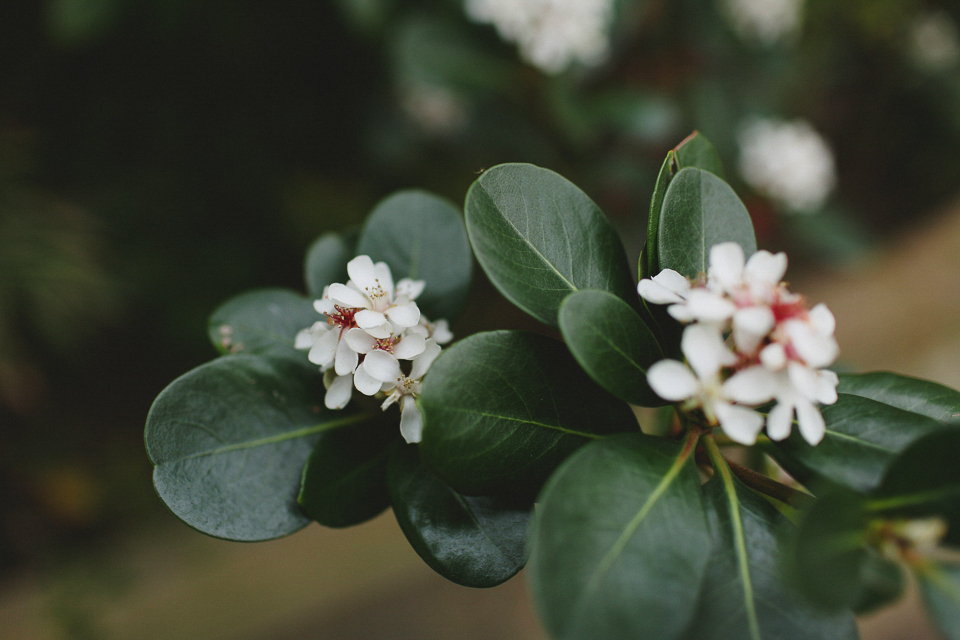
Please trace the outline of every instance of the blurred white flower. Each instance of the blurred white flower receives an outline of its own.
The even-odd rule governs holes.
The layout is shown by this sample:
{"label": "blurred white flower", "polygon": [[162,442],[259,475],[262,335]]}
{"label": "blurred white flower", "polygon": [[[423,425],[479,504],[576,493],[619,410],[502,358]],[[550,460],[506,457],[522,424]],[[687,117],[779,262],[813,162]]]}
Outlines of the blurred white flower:
{"label": "blurred white flower", "polygon": [[424,82],[414,82],[402,92],[402,105],[405,112],[425,133],[435,136],[447,136],[455,134],[465,128],[469,121],[467,102],[454,92],[444,87]]}
{"label": "blurred white flower", "polygon": [[956,65],[960,58],[960,39],[955,22],[943,11],[926,13],[915,18],[908,28],[907,40],[908,54],[915,64],[922,69],[929,72],[938,72]]}
{"label": "blurred white flower", "polygon": [[724,0],[722,9],[739,35],[746,39],[756,40],[767,47],[794,36],[799,32],[803,15],[803,0]]}
{"label": "blurred white flower", "polygon": [[833,154],[827,142],[806,121],[800,120],[789,122],[759,118],[750,121],[742,127],[738,136],[740,151],[739,170],[745,181],[753,188],[786,206],[789,211],[797,213],[813,213],[820,209],[836,185],[835,163]]}
{"label": "blurred white flower", "polygon": [[465,0],[465,11],[473,21],[494,24],[503,40],[518,43],[522,58],[548,74],[559,73],[575,62],[594,67],[607,57],[610,45],[608,32],[613,18],[614,0]]}

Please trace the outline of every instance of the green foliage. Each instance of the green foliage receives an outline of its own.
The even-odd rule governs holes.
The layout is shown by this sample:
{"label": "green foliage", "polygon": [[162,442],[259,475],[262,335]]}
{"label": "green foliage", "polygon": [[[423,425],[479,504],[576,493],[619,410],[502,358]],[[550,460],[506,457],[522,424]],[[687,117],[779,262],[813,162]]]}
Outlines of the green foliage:
{"label": "green foliage", "polygon": [[922,568],[918,573],[922,596],[928,610],[947,640],[960,640],[960,565],[938,563]]}
{"label": "green foliage", "polygon": [[314,298],[321,297],[324,289],[327,285],[338,282],[343,283],[347,281],[346,263],[356,255],[356,234],[344,235],[333,233],[328,233],[322,235],[313,242],[308,249],[305,260],[304,275],[308,294]]}
{"label": "green foliage", "polygon": [[311,325],[320,318],[307,298],[292,291],[281,289],[266,289],[240,294],[220,306],[211,316],[208,323],[208,336],[212,344],[223,354],[233,354],[237,353],[254,354],[296,355],[294,340],[298,331]]}

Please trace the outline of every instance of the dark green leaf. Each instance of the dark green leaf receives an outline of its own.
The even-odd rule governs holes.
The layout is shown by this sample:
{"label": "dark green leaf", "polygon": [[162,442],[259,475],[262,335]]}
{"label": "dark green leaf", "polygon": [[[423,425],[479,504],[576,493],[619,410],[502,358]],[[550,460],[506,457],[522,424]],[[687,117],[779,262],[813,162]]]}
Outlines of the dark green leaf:
{"label": "dark green leaf", "polygon": [[638,274],[638,279],[648,278],[660,273],[658,238],[662,207],[668,185],[672,177],[672,170],[675,152],[671,150],[666,157],[656,179],[648,213],[646,240],[639,265]]}
{"label": "dark green leaf", "polygon": [[317,442],[304,467],[298,502],[307,515],[323,525],[333,527],[345,527],[361,523],[379,514],[390,505],[386,482],[386,471],[392,443],[399,438],[398,420],[392,412],[386,415],[374,416],[368,423],[335,430],[327,434]]}
{"label": "dark green leaf", "polygon": [[294,349],[294,338],[301,329],[309,327],[322,318],[314,309],[310,300],[295,292],[283,289],[262,289],[241,294],[229,300],[216,309],[208,321],[208,335],[212,343],[221,353],[230,354],[234,353],[291,355],[300,353]]}
{"label": "dark green leaf", "polygon": [[559,321],[565,342],[576,359],[589,375],[605,389],[625,401],[644,406],[660,406],[665,403],[648,387],[646,376],[647,368],[664,357],[655,335],[631,307],[621,299],[605,291],[593,290],[582,290],[567,296],[560,308]]}
{"label": "dark green leaf", "polygon": [[542,322],[557,327],[559,305],[568,294],[584,288],[605,289],[629,301],[636,301],[637,297],[622,245],[615,231],[599,209],[580,189],[554,172],[528,164],[504,164],[489,169],[471,186],[466,199],[466,221],[471,244],[479,262],[492,282],[510,301]]}
{"label": "dark green leaf", "polygon": [[396,449],[389,468],[388,480],[393,509],[400,527],[415,550],[431,568],[455,583],[473,587],[491,587],[502,583],[514,576],[526,564],[525,546],[531,505],[515,505],[501,498],[464,496],[452,490],[420,463],[416,447],[402,445]]}
{"label": "dark green leaf", "polygon": [[871,372],[862,374],[841,374],[838,388],[839,392],[864,397],[944,422],[960,422],[960,391],[926,380],[904,376],[888,372]]}
{"label": "dark green leaf", "polygon": [[364,418],[346,411],[334,412],[323,409],[321,380],[314,367],[292,359],[238,355],[215,360],[190,371],[171,383],[157,398],[148,415],[145,435],[147,451],[155,467],[154,482],[157,492],[171,510],[187,524],[209,535],[236,540],[265,540],[289,534],[310,522],[296,502],[303,466],[320,433]]}
{"label": "dark green leaf", "polygon": [[826,425],[826,433],[819,445],[811,446],[795,431],[786,441],[779,443],[780,450],[786,453],[796,462],[827,480],[859,491],[869,491],[878,486],[886,470],[900,452],[920,437],[944,427],[941,423],[931,418],[862,397],[840,393],[837,403],[821,408]]}
{"label": "dark green leaf", "polygon": [[308,295],[315,299],[322,297],[324,288],[328,285],[334,283],[345,283],[348,279],[346,264],[355,256],[356,240],[356,233],[348,234],[327,233],[319,237],[308,249],[305,260],[304,273]]}
{"label": "dark green leaf", "polygon": [[675,148],[675,162],[677,170],[689,167],[702,169],[712,173],[725,181],[725,174],[722,162],[714,146],[701,134],[695,131]]}
{"label": "dark green leaf", "polygon": [[[729,486],[719,474],[703,487],[707,517],[713,539],[713,552],[702,587],[693,625],[685,636],[691,640],[727,640],[731,639],[768,640],[837,640],[858,637],[855,622],[850,612],[827,613],[808,605],[784,582],[781,564],[782,550],[777,534],[788,522],[771,504],[731,476]],[[740,525],[734,523],[734,509]]]}
{"label": "dark green leaf", "polygon": [[952,564],[933,564],[924,570],[917,571],[922,595],[928,611],[947,640],[960,640],[960,565]]}
{"label": "dark green leaf", "polygon": [[418,306],[430,320],[446,319],[453,320],[461,311],[468,295],[472,272],[472,257],[462,217],[456,206],[444,199],[423,191],[410,190],[398,192],[381,201],[372,212],[362,230],[357,247],[357,255],[368,255],[375,261],[384,261],[389,265],[395,281],[405,277],[424,280],[427,286],[417,300]]}
{"label": "dark green leaf", "polygon": [[906,587],[905,575],[900,565],[880,556],[874,549],[867,547],[865,551],[861,567],[860,584],[860,593],[853,605],[854,612],[858,615],[866,614],[893,603],[902,597]]}
{"label": "dark green leaf", "polygon": [[548,630],[556,637],[568,640],[634,640],[641,638],[668,640],[680,638],[695,612],[697,593],[710,555],[710,539],[701,504],[698,473],[679,443],[640,434],[628,434],[593,442],[569,458],[550,480],[539,498],[531,538],[532,548],[529,576],[534,601]]}
{"label": "dark green leaf", "polygon": [[685,168],[680,170],[670,183],[664,199],[658,236],[659,256],[660,267],[673,269],[692,279],[706,272],[709,265],[709,253],[712,245],[733,240],[743,247],[745,254],[749,256],[756,251],[756,243],[752,223],[746,208],[727,183],[712,173],[698,168]]}
{"label": "dark green leaf", "polygon": [[585,374],[561,342],[532,333],[503,331],[477,334],[460,341],[442,353],[425,378],[419,401],[424,417],[423,440],[419,446],[425,463],[453,488],[462,493],[476,495],[517,492],[534,494],[557,465],[577,448],[602,434],[638,430],[637,422],[628,405],[605,392]]}

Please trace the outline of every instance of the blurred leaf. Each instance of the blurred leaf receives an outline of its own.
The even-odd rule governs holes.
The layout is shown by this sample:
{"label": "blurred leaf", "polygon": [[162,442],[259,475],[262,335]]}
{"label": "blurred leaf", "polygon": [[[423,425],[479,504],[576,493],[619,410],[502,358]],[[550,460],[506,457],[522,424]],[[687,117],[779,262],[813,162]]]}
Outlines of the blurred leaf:
{"label": "blurred leaf", "polygon": [[420,463],[416,447],[400,445],[391,460],[388,473],[389,488],[394,511],[401,529],[414,549],[429,566],[446,578],[458,584],[473,587],[491,587],[510,580],[526,563],[525,542],[531,506],[519,506],[501,498],[464,496],[452,490]]}
{"label": "blurred leaf", "polygon": [[554,474],[540,496],[531,535],[530,588],[544,624],[554,637],[574,640],[655,638],[661,640],[681,638],[696,609],[696,597],[710,554],[710,540],[700,497],[699,480],[695,465],[690,462],[681,444],[641,434],[627,434],[593,442],[569,458]]}
{"label": "blurred leaf", "polygon": [[392,444],[400,437],[396,418],[392,413],[388,416],[374,416],[366,423],[338,429],[327,434],[316,443],[304,467],[298,501],[306,514],[322,525],[333,527],[343,527],[355,525],[374,517],[391,505],[386,484],[386,470]]}
{"label": "blurred leaf", "polygon": [[603,434],[639,430],[630,407],[604,391],[586,375],[560,341],[527,332],[499,331],[476,334],[456,343],[442,353],[425,377],[419,403],[424,415],[423,440],[419,446],[424,462],[455,490],[470,495],[534,495],[555,467],[576,449]]}
{"label": "blurred leaf", "polygon": [[536,318],[552,326],[557,326],[559,306],[567,294],[586,288],[604,289],[634,303],[637,298],[620,238],[597,206],[579,188],[552,171],[526,164],[505,164],[488,169],[468,190],[465,207],[468,233],[478,260],[495,286],[513,303]]}
{"label": "blurred leaf", "polygon": [[703,487],[707,518],[713,538],[713,552],[702,586],[693,625],[684,636],[692,640],[726,640],[736,638],[759,640],[815,639],[834,640],[858,637],[856,625],[850,612],[826,613],[808,605],[783,581],[780,563],[783,552],[778,536],[779,529],[791,525],[771,504],[728,474],[722,477],[719,473]]}
{"label": "blurred leaf", "polygon": [[947,640],[960,640],[960,565],[936,563],[917,571],[922,596],[928,612]]}
{"label": "blurred leaf", "polygon": [[559,322],[567,346],[583,368],[600,386],[627,402],[644,406],[660,406],[665,403],[648,387],[646,372],[651,365],[664,357],[656,338],[652,331],[626,302],[609,292],[596,290],[582,290],[569,295],[560,307]]}
{"label": "blurred leaf", "polygon": [[906,588],[905,574],[900,565],[892,562],[882,557],[872,548],[865,548],[861,566],[860,583],[861,590],[853,606],[854,612],[858,615],[863,615],[889,605],[902,597]]}
{"label": "blurred leaf", "polygon": [[417,300],[417,304],[430,320],[455,319],[462,309],[468,296],[472,272],[472,257],[462,217],[458,208],[448,201],[425,191],[408,190],[396,193],[381,201],[371,213],[363,228],[357,246],[357,255],[368,255],[375,261],[384,261],[390,266],[395,282],[405,277],[424,280],[427,285]]}
{"label": "blurred leaf", "polygon": [[838,392],[864,397],[943,422],[960,422],[960,391],[929,381],[888,372],[870,372],[861,374],[841,374],[839,384],[837,388]]}
{"label": "blurred leaf", "polygon": [[365,416],[342,411],[334,412],[323,409],[321,377],[316,368],[288,359],[239,355],[217,359],[190,371],[172,382],[156,399],[148,414],[145,435],[147,451],[154,466],[154,484],[157,492],[171,510],[187,524],[211,536],[235,540],[267,540],[292,533],[309,522],[296,501],[303,467],[316,441],[324,431],[363,420]]}
{"label": "blurred leaf", "polygon": [[942,428],[942,422],[867,398],[841,393],[836,403],[821,409],[826,425],[826,434],[817,446],[808,445],[796,431],[786,440],[777,444],[777,448],[802,466],[827,480],[858,491],[869,491],[878,486],[886,470],[899,454],[918,438]]}
{"label": "blurred leaf", "polygon": [[658,234],[659,260],[661,269],[673,269],[692,279],[706,272],[709,265],[709,253],[712,245],[733,240],[743,247],[745,253],[748,257],[757,250],[751,218],[743,204],[727,183],[712,173],[699,168],[684,168],[679,171],[670,183],[664,199]]}
{"label": "blurred leaf", "polygon": [[328,285],[334,283],[346,283],[349,278],[347,272],[346,265],[356,254],[356,234],[348,234],[328,233],[320,236],[309,248],[306,255],[304,269],[308,295],[315,299],[322,297],[324,288]]}
{"label": "blurred leaf", "polygon": [[52,37],[63,44],[72,46],[85,44],[95,40],[106,33],[116,23],[123,5],[122,0],[50,0],[47,6],[47,25]]}
{"label": "blurred leaf", "polygon": [[263,354],[294,355],[302,358],[306,362],[305,354],[294,349],[295,336],[301,330],[311,326],[322,318],[313,307],[309,299],[293,291],[282,289],[262,289],[241,294],[229,300],[216,309],[208,321],[208,335],[212,344],[223,354]]}

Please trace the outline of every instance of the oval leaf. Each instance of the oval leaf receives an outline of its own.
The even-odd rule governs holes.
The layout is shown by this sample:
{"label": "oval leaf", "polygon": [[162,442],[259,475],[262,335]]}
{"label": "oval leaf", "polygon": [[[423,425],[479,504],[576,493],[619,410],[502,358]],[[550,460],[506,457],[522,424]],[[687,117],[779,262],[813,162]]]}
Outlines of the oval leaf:
{"label": "oval leaf", "polygon": [[923,570],[917,572],[924,602],[929,613],[947,640],[960,640],[960,564],[932,564]]}
{"label": "oval leaf", "polygon": [[695,465],[684,457],[681,444],[637,433],[599,440],[580,450],[556,472],[540,496],[531,537],[532,550],[529,571],[532,595],[546,627],[554,636],[568,640],[634,640],[638,638],[679,639],[695,611],[696,597],[710,554],[710,541],[700,496],[699,480]]}
{"label": "oval leaf", "polygon": [[308,294],[314,299],[322,297],[324,288],[333,283],[345,283],[348,279],[346,265],[356,254],[356,232],[349,234],[328,233],[320,236],[308,249],[305,260],[304,273]]}
{"label": "oval leaf", "polygon": [[728,184],[712,173],[699,168],[685,168],[680,170],[670,183],[664,199],[658,237],[660,269],[670,268],[692,279],[706,272],[709,265],[709,253],[712,246],[721,242],[734,241],[741,245],[747,257],[756,251],[756,243],[752,223],[746,208]]}
{"label": "oval leaf", "polygon": [[561,306],[559,316],[560,327],[566,344],[585,371],[601,386],[618,397],[630,403],[646,406],[660,406],[665,403],[647,386],[646,371],[654,363],[664,358],[656,337],[635,311],[621,299],[605,291],[583,289],[568,296]]}
{"label": "oval leaf", "polygon": [[335,430],[319,440],[310,455],[304,468],[298,501],[305,513],[320,524],[331,527],[344,527],[358,524],[376,516],[390,505],[386,482],[386,471],[392,445],[399,437],[396,419],[392,414],[389,419],[374,415],[368,423]]}
{"label": "oval leaf", "polygon": [[712,143],[698,131],[695,131],[675,148],[675,161],[677,171],[689,167],[702,169],[712,173],[725,181],[725,173],[721,159]]}
{"label": "oval leaf", "polygon": [[320,318],[309,299],[292,291],[284,289],[264,289],[244,293],[230,299],[215,310],[208,322],[208,336],[215,347],[223,354],[233,354],[237,353],[290,355],[299,353],[294,349],[294,340],[298,331],[310,326]]}
{"label": "oval leaf", "polygon": [[315,368],[293,360],[239,355],[214,360],[182,375],[161,392],[148,413],[145,436],[147,451],[155,467],[154,482],[157,492],[171,510],[187,524],[212,536],[235,540],[264,540],[290,534],[309,522],[296,501],[303,466],[320,433],[363,418],[344,412],[334,412],[323,409],[321,380]]}
{"label": "oval leaf", "polygon": [[934,382],[887,372],[871,372],[862,374],[841,374],[838,388],[838,392],[864,397],[944,422],[960,422],[960,392]]}
{"label": "oval leaf", "polygon": [[641,254],[638,271],[638,279],[650,278],[660,272],[658,237],[662,207],[668,185],[673,175],[673,164],[675,160],[675,151],[671,150],[667,155],[658,174],[649,206],[645,244]]}
{"label": "oval leaf", "polygon": [[465,209],[469,239],[479,262],[494,285],[513,303],[542,322],[556,327],[559,307],[566,295],[580,289],[590,288],[606,290],[633,302],[637,297],[620,239],[597,205],[575,185],[552,171],[527,164],[504,164],[489,169],[473,184],[467,194]]}
{"label": "oval leaf", "polygon": [[491,587],[510,580],[526,563],[525,545],[531,505],[522,506],[510,503],[501,498],[464,496],[452,490],[420,463],[417,448],[401,445],[395,451],[388,473],[389,490],[394,512],[401,529],[414,549],[429,566],[446,578],[458,584],[473,587]]}
{"label": "oval leaf", "polygon": [[423,191],[410,190],[396,193],[386,198],[375,207],[364,226],[357,245],[357,255],[368,255],[375,261],[384,261],[389,265],[395,282],[405,277],[424,280],[426,284],[424,291],[417,299],[417,304],[426,316],[433,320],[444,318],[452,320],[460,313],[467,299],[472,273],[472,259],[469,243],[459,209],[447,200]]}
{"label": "oval leaf", "polygon": [[639,429],[630,407],[604,391],[585,374],[561,342],[532,333],[501,331],[476,334],[459,342],[443,352],[425,377],[419,401],[424,417],[423,439],[419,447],[425,463],[453,488],[470,496],[520,492],[533,496],[556,466],[577,448],[602,434]]}

